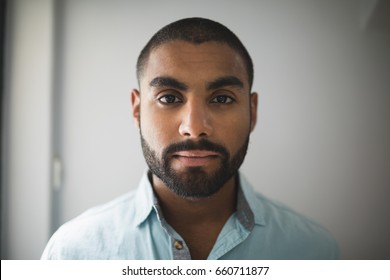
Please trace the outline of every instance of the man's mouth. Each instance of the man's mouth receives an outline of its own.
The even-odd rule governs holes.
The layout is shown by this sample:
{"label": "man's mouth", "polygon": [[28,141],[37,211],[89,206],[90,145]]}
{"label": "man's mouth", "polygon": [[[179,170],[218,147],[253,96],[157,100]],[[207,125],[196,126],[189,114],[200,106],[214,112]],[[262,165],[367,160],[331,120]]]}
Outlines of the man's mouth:
{"label": "man's mouth", "polygon": [[189,167],[202,166],[206,165],[210,163],[219,157],[221,155],[215,152],[206,150],[189,150],[187,151],[182,151],[176,152],[173,154],[173,158],[178,160],[182,164]]}
{"label": "man's mouth", "polygon": [[186,151],[182,151],[176,152],[172,155],[174,156],[185,157],[200,157],[198,158],[206,157],[210,157],[219,156],[219,154],[215,152],[206,150],[190,150]]}

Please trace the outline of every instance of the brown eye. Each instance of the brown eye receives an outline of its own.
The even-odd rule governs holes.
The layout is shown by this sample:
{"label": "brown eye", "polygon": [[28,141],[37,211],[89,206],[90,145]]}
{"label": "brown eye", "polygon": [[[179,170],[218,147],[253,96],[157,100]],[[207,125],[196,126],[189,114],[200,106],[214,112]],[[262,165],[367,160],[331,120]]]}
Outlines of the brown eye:
{"label": "brown eye", "polygon": [[165,95],[161,97],[158,100],[162,103],[170,104],[175,103],[179,103],[182,101],[179,98],[174,95]]}
{"label": "brown eye", "polygon": [[214,98],[213,98],[211,102],[213,103],[226,104],[232,103],[234,101],[231,97],[224,95],[220,95],[218,96]]}

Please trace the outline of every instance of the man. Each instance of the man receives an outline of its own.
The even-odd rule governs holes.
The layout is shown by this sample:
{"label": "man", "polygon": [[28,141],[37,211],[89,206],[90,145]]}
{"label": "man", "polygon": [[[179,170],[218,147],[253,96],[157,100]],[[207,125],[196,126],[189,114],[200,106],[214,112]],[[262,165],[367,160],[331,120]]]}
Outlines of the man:
{"label": "man", "polygon": [[149,169],[142,179],[138,189],[105,205],[92,209],[64,225],[53,235],[43,254],[42,259],[332,259],[338,257],[337,245],[325,230],[313,222],[285,207],[271,201],[254,191],[238,170],[244,159],[248,146],[250,133],[255,128],[257,113],[257,93],[251,93],[253,78],[253,66],[249,54],[238,38],[228,29],[217,22],[200,18],[188,18],[169,24],[156,33],[141,52],[137,64],[138,90],[133,90],[131,96],[134,120],[140,132],[143,153]]}

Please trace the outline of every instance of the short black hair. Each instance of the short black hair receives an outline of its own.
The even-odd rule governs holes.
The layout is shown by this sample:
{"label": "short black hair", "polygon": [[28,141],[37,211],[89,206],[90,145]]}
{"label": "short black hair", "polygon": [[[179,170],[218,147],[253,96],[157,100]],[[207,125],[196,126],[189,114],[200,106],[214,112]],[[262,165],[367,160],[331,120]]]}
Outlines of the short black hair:
{"label": "short black hair", "polygon": [[153,36],[142,50],[137,61],[137,78],[139,83],[151,51],[163,44],[176,40],[181,40],[195,44],[200,44],[212,41],[223,43],[229,46],[240,54],[245,64],[248,76],[249,88],[251,89],[253,82],[253,62],[248,52],[240,40],[233,32],[223,25],[217,22],[203,18],[196,17],[192,18],[187,18],[176,21],[167,25],[161,29]]}

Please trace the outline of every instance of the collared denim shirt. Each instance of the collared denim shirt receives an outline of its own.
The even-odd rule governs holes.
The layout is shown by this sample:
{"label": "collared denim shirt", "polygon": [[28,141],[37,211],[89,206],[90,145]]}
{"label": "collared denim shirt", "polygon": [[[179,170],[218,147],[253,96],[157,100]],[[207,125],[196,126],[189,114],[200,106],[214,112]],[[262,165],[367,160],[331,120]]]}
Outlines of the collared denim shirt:
{"label": "collared denim shirt", "polygon": [[[49,241],[42,255],[41,259],[87,259],[91,260],[102,259],[165,259],[182,260],[191,259],[190,252],[184,240],[165,220],[146,172],[137,189],[104,205],[93,208],[61,226]],[[236,212],[232,214],[222,229],[207,259],[335,259],[339,257],[337,244],[328,232],[317,224],[288,208],[272,201],[255,192],[244,177],[240,173]]]}

